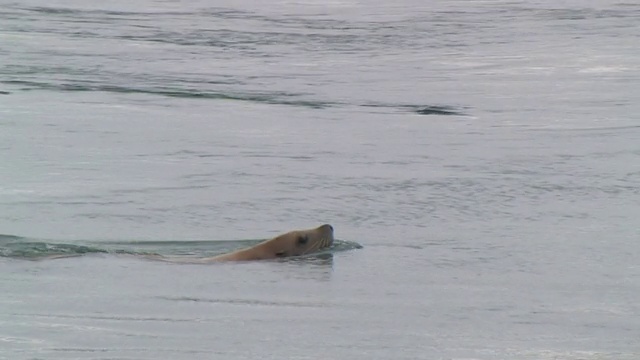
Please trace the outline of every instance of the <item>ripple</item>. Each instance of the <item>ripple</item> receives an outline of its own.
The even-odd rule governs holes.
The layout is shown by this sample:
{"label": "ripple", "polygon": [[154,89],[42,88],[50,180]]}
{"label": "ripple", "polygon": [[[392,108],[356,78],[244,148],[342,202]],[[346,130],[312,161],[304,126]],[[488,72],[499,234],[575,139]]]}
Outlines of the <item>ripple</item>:
{"label": "ripple", "polygon": [[184,297],[157,297],[157,299],[180,302],[191,302],[208,303],[225,304],[245,306],[245,305],[254,306],[284,307],[313,308],[318,308],[327,307],[327,303],[321,302],[304,302],[270,301],[255,299],[216,299],[206,298]]}

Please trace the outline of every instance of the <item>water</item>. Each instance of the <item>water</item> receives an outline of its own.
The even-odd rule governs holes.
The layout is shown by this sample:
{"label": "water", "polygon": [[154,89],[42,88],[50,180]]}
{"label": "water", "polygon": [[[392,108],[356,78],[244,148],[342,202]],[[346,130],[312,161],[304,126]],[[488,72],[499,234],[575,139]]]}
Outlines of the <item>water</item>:
{"label": "water", "polygon": [[[0,235],[0,359],[258,359],[636,359],[640,357],[640,268],[638,258],[640,231],[640,76],[638,22],[640,6],[632,1],[328,1],[231,2],[185,1],[0,1]],[[216,265],[166,264],[134,255],[148,250],[195,255],[329,222],[342,242],[363,245],[319,258]],[[86,253],[73,258],[32,260],[62,250]],[[84,251],[88,243],[108,251]],[[24,248],[23,242],[49,245]]]}

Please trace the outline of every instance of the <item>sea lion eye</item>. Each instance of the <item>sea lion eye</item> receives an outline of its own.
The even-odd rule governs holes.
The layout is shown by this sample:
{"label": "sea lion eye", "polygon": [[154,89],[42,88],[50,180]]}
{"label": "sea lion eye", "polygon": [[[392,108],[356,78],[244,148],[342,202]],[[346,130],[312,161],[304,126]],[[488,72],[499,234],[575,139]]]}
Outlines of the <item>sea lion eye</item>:
{"label": "sea lion eye", "polygon": [[283,257],[287,254],[283,251],[281,252],[279,252],[274,255],[277,257]]}
{"label": "sea lion eye", "polygon": [[308,236],[304,235],[306,236],[299,236],[297,240],[297,242],[299,245],[303,245],[307,243],[308,241]]}

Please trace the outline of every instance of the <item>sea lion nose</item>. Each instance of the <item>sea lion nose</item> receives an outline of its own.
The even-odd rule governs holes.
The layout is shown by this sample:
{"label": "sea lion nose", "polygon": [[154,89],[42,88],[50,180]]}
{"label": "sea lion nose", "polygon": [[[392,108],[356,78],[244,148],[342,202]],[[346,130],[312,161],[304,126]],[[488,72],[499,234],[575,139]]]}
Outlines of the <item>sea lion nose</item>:
{"label": "sea lion nose", "polygon": [[328,226],[331,230],[333,232],[334,231],[333,227],[329,224],[325,224],[324,226]]}

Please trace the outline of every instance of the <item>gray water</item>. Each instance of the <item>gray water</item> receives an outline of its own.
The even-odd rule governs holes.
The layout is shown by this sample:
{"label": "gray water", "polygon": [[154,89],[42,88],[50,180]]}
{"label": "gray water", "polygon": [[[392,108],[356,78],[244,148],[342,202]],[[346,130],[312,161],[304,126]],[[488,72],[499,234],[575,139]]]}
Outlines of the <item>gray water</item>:
{"label": "gray water", "polygon": [[[0,359],[639,359],[640,353],[640,5],[633,1],[316,1],[86,1],[0,0],[0,235]],[[338,240],[363,245],[320,258],[204,265],[163,263],[135,256],[139,246],[193,255],[205,254],[201,244],[239,244],[325,223],[333,224]],[[76,258],[46,259],[52,248],[80,249],[92,243],[120,251],[78,251]]]}

